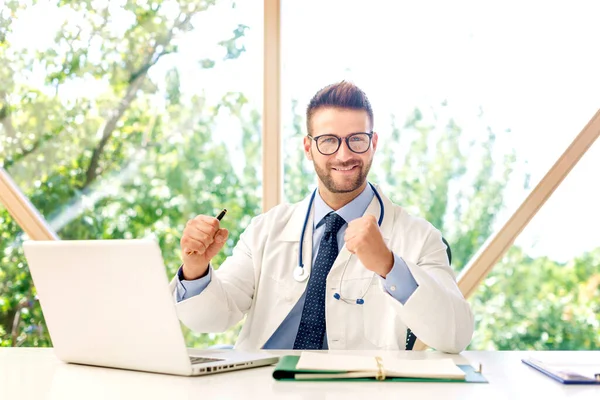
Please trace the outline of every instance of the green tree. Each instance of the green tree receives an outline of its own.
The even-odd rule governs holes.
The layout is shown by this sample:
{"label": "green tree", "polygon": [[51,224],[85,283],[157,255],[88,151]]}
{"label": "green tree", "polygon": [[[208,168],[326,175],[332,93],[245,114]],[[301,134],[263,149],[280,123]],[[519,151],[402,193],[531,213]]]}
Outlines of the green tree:
{"label": "green tree", "polygon": [[502,195],[512,172],[516,159],[513,153],[504,155],[502,163],[494,163],[494,147],[496,135],[490,127],[484,128],[487,134],[465,143],[463,130],[450,115],[449,105],[445,102],[432,110],[432,116],[427,120],[419,108],[414,109],[400,128],[396,122],[397,117],[393,117],[391,137],[381,146],[383,155],[380,165],[383,177],[382,187],[387,195],[414,214],[423,217],[439,229],[450,244],[453,255],[452,264],[455,271],[460,271],[467,261],[471,258],[493,231],[493,226],[496,216],[503,206]]}
{"label": "green tree", "polygon": [[583,350],[600,349],[600,306],[598,300],[600,292],[600,248],[576,258],[565,264],[557,263],[545,257],[534,259],[527,256],[517,247],[512,247],[499,263],[483,282],[471,299],[472,308],[476,319],[477,328],[470,349],[503,350]]}
{"label": "green tree", "polygon": [[[131,238],[153,235],[158,238],[170,276],[179,265],[179,236],[187,219],[199,213],[211,213],[226,205],[230,215],[222,224],[232,232],[225,251],[215,262],[221,262],[239,235],[243,223],[260,210],[259,188],[241,183],[228,156],[228,149],[212,135],[219,110],[224,107],[233,110],[245,132],[243,140],[248,147],[246,177],[258,175],[253,172],[260,164],[260,153],[252,150],[259,139],[257,112],[250,110],[243,95],[230,94],[212,106],[200,94],[185,99],[181,92],[178,70],[170,69],[165,77],[149,74],[163,58],[178,51],[176,39],[193,30],[193,17],[213,6],[215,2],[181,1],[167,5],[162,2],[143,3],[128,1],[121,7],[115,2],[107,2],[104,9],[94,9],[91,1],[74,2],[60,1],[57,9],[70,11],[50,48],[39,50],[18,48],[11,43],[12,24],[35,6],[35,2],[15,2],[2,9],[0,59],[2,79],[0,83],[0,165],[8,170],[36,206],[64,239]],[[49,339],[21,249],[22,232],[3,209],[0,215],[2,267],[0,289],[0,331],[3,345],[50,345]],[[246,50],[240,43],[248,26],[238,24],[230,37],[218,42],[225,51],[224,60],[236,59]],[[69,88],[84,83],[96,82],[102,89],[100,94],[69,99]],[[204,345],[220,339],[186,333],[189,345]],[[25,78],[39,69],[46,71],[43,87],[33,85]],[[219,60],[200,60],[198,68],[213,68]],[[130,24],[115,24],[115,7]],[[167,82],[166,94],[160,91],[157,79]],[[164,107],[155,106],[162,96]]]}
{"label": "green tree", "polygon": [[284,136],[283,140],[284,146],[284,189],[285,201],[292,203],[300,201],[308,194],[310,189],[316,187],[316,180],[314,170],[307,170],[305,156],[302,150],[302,139],[306,135],[305,122],[305,116],[298,111],[299,106],[298,101],[294,99],[292,102],[290,111],[291,121],[291,125],[289,132],[284,130]]}

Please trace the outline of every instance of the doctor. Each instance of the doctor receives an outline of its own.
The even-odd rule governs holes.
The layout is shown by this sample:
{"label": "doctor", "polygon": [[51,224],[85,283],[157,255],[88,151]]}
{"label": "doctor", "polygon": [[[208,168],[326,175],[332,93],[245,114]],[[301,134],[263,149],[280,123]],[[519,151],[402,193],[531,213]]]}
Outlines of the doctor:
{"label": "doctor", "polygon": [[312,99],[307,109],[307,132],[303,145],[306,157],[313,162],[318,178],[318,189],[297,204],[281,204],[254,218],[242,234],[230,257],[215,271],[210,264],[211,259],[221,250],[228,234],[215,217],[200,215],[188,222],[181,238],[183,264],[171,284],[179,317],[186,326],[198,332],[222,332],[247,317],[236,344],[241,349],[404,349],[408,327],[424,343],[440,351],[458,353],[470,343],[474,327],[473,313],[457,286],[440,232],[427,221],[408,214],[401,206],[393,204],[367,177],[378,145],[378,135],[373,130],[373,110],[364,92],[351,83],[342,82],[322,88]]}

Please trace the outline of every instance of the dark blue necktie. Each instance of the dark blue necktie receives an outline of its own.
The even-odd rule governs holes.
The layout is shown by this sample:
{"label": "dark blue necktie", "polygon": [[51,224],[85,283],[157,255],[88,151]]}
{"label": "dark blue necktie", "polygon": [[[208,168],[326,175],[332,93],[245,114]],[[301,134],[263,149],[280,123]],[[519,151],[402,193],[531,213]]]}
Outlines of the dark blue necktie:
{"label": "dark blue necktie", "polygon": [[339,230],[346,222],[343,218],[332,212],[324,217],[325,225],[325,230],[320,242],[318,253],[307,285],[305,302],[303,308],[299,329],[294,344],[294,349],[322,349],[326,327],[325,318],[325,303],[326,281],[327,276],[338,254],[337,234]]}

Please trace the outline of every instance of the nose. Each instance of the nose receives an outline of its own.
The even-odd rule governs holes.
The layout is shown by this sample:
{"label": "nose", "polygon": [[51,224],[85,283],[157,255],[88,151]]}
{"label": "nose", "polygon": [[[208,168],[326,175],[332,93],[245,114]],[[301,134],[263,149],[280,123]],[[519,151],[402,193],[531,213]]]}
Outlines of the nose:
{"label": "nose", "polygon": [[336,159],[339,161],[343,162],[347,161],[353,157],[353,153],[349,148],[345,140],[342,140],[342,142],[336,154]]}

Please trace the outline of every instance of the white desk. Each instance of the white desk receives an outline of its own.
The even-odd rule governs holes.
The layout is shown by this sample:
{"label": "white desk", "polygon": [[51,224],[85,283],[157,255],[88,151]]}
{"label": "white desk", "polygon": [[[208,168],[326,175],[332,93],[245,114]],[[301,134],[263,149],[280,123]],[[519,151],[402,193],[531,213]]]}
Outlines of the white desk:
{"label": "white desk", "polygon": [[[272,379],[272,366],[192,378],[65,364],[55,358],[52,349],[22,348],[0,348],[0,400],[33,399],[171,399],[175,400],[192,399],[307,399],[311,400],[332,399],[403,399],[418,400],[431,398],[450,399],[560,399],[600,399],[600,385],[582,386],[571,386],[563,385],[521,363],[521,359],[534,353],[531,352],[465,352],[453,358],[460,363],[483,364],[483,373],[490,384],[442,383],[343,382],[279,382]],[[571,361],[600,363],[600,352],[534,352],[537,358],[552,361]],[[401,356],[414,358],[433,357],[444,357],[449,355],[432,352],[400,352]]]}

